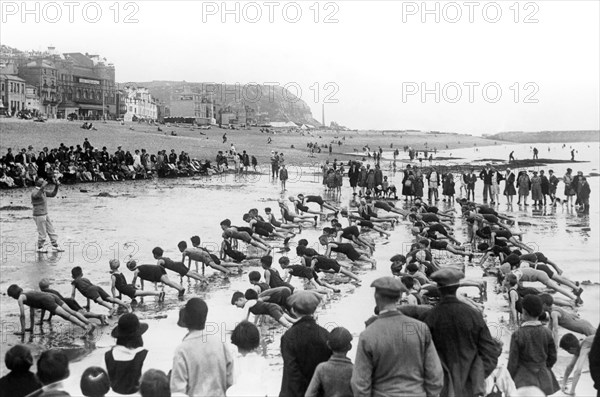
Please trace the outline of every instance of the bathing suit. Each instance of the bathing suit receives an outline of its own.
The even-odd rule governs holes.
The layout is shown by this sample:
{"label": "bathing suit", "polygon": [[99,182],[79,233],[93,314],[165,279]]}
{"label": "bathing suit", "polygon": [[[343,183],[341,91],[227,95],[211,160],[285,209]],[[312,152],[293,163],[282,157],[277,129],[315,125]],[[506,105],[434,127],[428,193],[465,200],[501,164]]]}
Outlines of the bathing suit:
{"label": "bathing suit", "polygon": [[259,298],[261,298],[264,300],[265,297],[269,297],[268,303],[276,304],[284,308],[288,309],[289,307],[287,300],[291,294],[290,288],[285,287],[281,287],[277,288],[268,289],[259,294]]}
{"label": "bathing suit", "polygon": [[309,267],[301,265],[291,265],[286,268],[286,270],[289,270],[291,275],[298,277],[303,278],[310,280],[314,278],[315,278],[314,271],[314,270]]}
{"label": "bathing suit", "polygon": [[272,225],[276,227],[281,227],[282,223],[276,220],[275,216],[272,214],[269,215],[269,220]]}
{"label": "bathing suit", "polygon": [[552,279],[554,274],[554,273],[547,264],[539,264],[535,263],[537,264],[530,264],[529,266],[533,269],[535,269],[543,272],[547,274],[550,279]]}
{"label": "bathing suit", "polygon": [[300,203],[299,202],[296,206],[299,211],[304,212],[308,212],[309,210],[310,209],[306,206]]}
{"label": "bathing suit", "polygon": [[279,305],[272,303],[259,301],[257,300],[255,304],[251,307],[249,309],[250,312],[255,315],[268,315],[278,321],[283,315],[283,309]]}
{"label": "bathing suit", "polygon": [[433,240],[431,241],[430,242],[430,247],[431,249],[442,250],[446,250],[447,246],[448,246],[448,242],[444,241],[439,241]]}
{"label": "bathing suit", "polygon": [[374,224],[372,222],[364,220],[361,220],[356,223],[359,225],[359,226],[373,229],[374,228]]}
{"label": "bathing suit", "polygon": [[341,243],[332,243],[334,244],[330,245],[331,251],[341,253],[347,256],[349,260],[354,261],[358,260],[361,256],[351,244]]}
{"label": "bathing suit", "polygon": [[283,211],[283,217],[286,221],[290,222],[294,222],[295,217],[288,212],[290,211],[286,208],[284,208]]}
{"label": "bathing suit", "polygon": [[313,268],[317,271],[323,271],[332,270],[336,273],[339,273],[341,268],[340,264],[336,260],[322,256],[317,256],[312,260],[317,260]]}
{"label": "bathing suit", "polygon": [[294,287],[284,281],[279,274],[277,270],[269,268],[270,269],[264,269],[270,273],[269,284],[270,288],[283,287],[289,287],[292,292],[294,291]]}
{"label": "bathing suit", "polygon": [[324,203],[324,201],[321,196],[317,196],[309,195],[307,196],[305,196],[305,201],[308,203],[316,203],[320,205],[321,207]]}
{"label": "bathing suit", "polygon": [[253,232],[252,228],[248,227],[243,227],[233,226],[238,232],[243,233],[245,232],[251,236],[252,236]]}
{"label": "bathing suit", "polygon": [[495,210],[489,207],[479,207],[479,214],[484,215],[492,215],[497,216],[498,214]]}
{"label": "bathing suit", "polygon": [[438,223],[435,223],[428,226],[428,235],[432,235],[435,236],[435,232],[437,232],[447,237],[448,237],[448,233],[444,226]]}
{"label": "bathing suit", "polygon": [[85,297],[95,302],[100,298],[103,300],[105,300],[110,297],[108,293],[100,287],[92,284],[88,279],[81,277],[74,280],[71,284],[75,286],[78,291]]}
{"label": "bathing suit", "polygon": [[266,291],[270,289],[269,285],[263,282],[258,282],[260,283],[254,284],[256,285],[260,288],[261,292],[261,293]]}
{"label": "bathing suit", "polygon": [[225,255],[230,257],[231,258],[236,262],[241,262],[246,259],[246,255],[239,251],[235,250],[233,250],[230,243],[226,241],[224,251]]}
{"label": "bathing suit", "polygon": [[583,334],[587,336],[594,335],[596,331],[592,324],[585,320],[580,318],[577,314],[571,312],[561,307],[553,306],[552,311],[560,312],[560,317],[557,323],[564,328],[571,331]]}
{"label": "bathing suit", "polygon": [[311,257],[319,254],[318,253],[316,250],[315,250],[311,248],[304,246],[297,246],[296,249],[296,254],[299,256]]}
{"label": "bathing suit", "polygon": [[486,221],[490,223],[495,224],[499,223],[499,218],[492,214],[482,214],[482,216]]}
{"label": "bathing suit", "polygon": [[509,239],[512,237],[512,233],[510,231],[506,230],[495,230],[497,231],[494,231],[496,237],[502,237],[508,239]]}
{"label": "bathing suit", "polygon": [[432,222],[438,222],[440,221],[438,216],[434,214],[430,213],[425,213],[421,215],[422,217],[422,221],[427,223]]}
{"label": "bathing suit", "polygon": [[141,265],[136,268],[138,271],[138,276],[142,279],[151,282],[161,282],[162,275],[166,275],[166,270],[162,266],[154,265]]}
{"label": "bathing suit", "polygon": [[258,229],[262,229],[265,231],[269,234],[273,233],[274,231],[274,226],[269,223],[257,220],[254,226],[256,231]]}
{"label": "bathing suit", "polygon": [[359,238],[360,232],[357,226],[350,226],[341,230],[342,232],[341,237],[346,239],[349,240],[353,240],[353,237]]}
{"label": "bathing suit", "polygon": [[63,304],[64,302],[55,295],[49,293],[34,291],[23,293],[26,297],[24,304],[28,305],[30,308],[47,310],[54,314],[57,308]]}
{"label": "bathing suit", "polygon": [[375,208],[379,208],[384,210],[388,212],[390,212],[392,211],[392,207],[387,203],[383,201],[375,201],[374,206]]}
{"label": "bathing suit", "polygon": [[549,260],[548,259],[543,253],[539,252],[535,252],[536,257],[539,262],[548,263]]}
{"label": "bathing suit", "polygon": [[115,277],[115,286],[116,290],[120,292],[121,294],[129,297],[134,300],[136,294],[137,288],[131,284],[128,284],[125,277],[122,273],[114,273],[111,275]]}
{"label": "bathing suit", "polygon": [[181,276],[186,276],[189,271],[189,269],[185,266],[183,262],[176,262],[171,259],[167,257],[161,257],[157,259],[163,261],[163,263],[158,265],[177,273]]}
{"label": "bathing suit", "polygon": [[62,301],[67,304],[68,307],[73,310],[77,312],[84,309],[78,304],[78,303],[75,299],[63,297],[58,291],[51,289],[46,289],[41,292],[49,293],[52,294],[56,296]]}
{"label": "bathing suit", "polygon": [[243,232],[237,231],[233,229],[228,229],[224,232],[227,237],[229,237],[234,238],[243,241],[249,244],[252,240],[251,235],[246,232]]}

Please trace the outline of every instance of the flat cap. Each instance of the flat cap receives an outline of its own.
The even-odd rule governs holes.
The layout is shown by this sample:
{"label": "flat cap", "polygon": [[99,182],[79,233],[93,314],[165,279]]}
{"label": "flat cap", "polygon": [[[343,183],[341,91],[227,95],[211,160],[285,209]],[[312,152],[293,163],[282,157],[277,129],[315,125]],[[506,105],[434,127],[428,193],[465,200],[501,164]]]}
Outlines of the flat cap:
{"label": "flat cap", "polygon": [[431,279],[437,283],[439,287],[444,287],[455,286],[460,284],[460,280],[465,277],[463,272],[455,268],[451,267],[446,267],[442,269],[435,272],[431,275]]}
{"label": "flat cap", "polygon": [[382,277],[375,280],[371,283],[371,287],[376,288],[376,291],[384,295],[391,296],[400,296],[401,292],[406,292],[406,287],[402,284],[400,280],[394,277],[386,276],[387,277]]}
{"label": "flat cap", "polygon": [[314,313],[321,300],[316,293],[309,291],[298,291],[293,294],[288,298],[287,303],[294,308],[306,314],[310,314]]}

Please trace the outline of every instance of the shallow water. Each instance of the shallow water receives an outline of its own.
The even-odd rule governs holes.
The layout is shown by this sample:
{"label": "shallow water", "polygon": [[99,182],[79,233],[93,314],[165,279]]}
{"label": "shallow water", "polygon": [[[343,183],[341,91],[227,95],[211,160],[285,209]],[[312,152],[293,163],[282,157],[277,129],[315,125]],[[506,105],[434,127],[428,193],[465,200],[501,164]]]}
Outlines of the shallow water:
{"label": "shallow water", "polygon": [[[280,197],[280,186],[269,181],[268,175],[254,175],[244,179],[229,175],[217,177],[110,184],[91,184],[61,187],[57,198],[49,200],[49,211],[66,253],[39,256],[34,253],[36,233],[30,210],[1,210],[0,217],[2,255],[0,289],[3,293],[10,284],[17,283],[25,289],[36,289],[40,278],[49,278],[55,288],[65,295],[70,295],[70,268],[82,265],[85,277],[108,290],[110,286],[108,260],[116,257],[122,260],[132,254],[143,263],[154,263],[151,253],[152,247],[161,246],[167,256],[178,259],[177,243],[198,234],[207,248],[216,250],[221,243],[219,221],[229,217],[235,225],[243,225],[242,215],[248,208],[272,207],[278,216],[276,200]],[[524,239],[564,268],[566,275],[575,280],[590,281],[582,296],[585,302],[578,312],[595,325],[600,321],[600,279],[598,237],[599,213],[598,206],[592,206],[590,216],[582,217],[566,206],[540,211],[515,205],[512,210],[522,222],[528,222],[532,226],[520,226],[526,232]],[[375,254],[378,264],[377,270],[356,269],[363,280],[361,287],[341,283],[342,292],[318,310],[318,322],[325,327],[345,326],[357,337],[364,327],[364,321],[372,314],[374,305],[373,292],[369,285],[375,278],[389,274],[389,258],[395,253],[405,253],[411,240],[405,224],[401,224],[392,233],[391,242],[386,245],[378,244]],[[103,354],[114,342],[109,333],[117,320],[111,320],[111,326],[98,329],[93,343],[80,340],[81,330],[69,328],[63,320],[55,319],[51,327],[44,323],[44,335],[37,330],[32,339],[27,339],[36,353],[50,347],[64,347],[75,361],[71,365],[70,388],[76,396],[81,372],[90,365],[103,365]],[[184,304],[176,299],[177,292],[168,288],[165,304],[156,304],[152,298],[136,308],[136,313],[151,325],[144,337],[145,345],[150,351],[144,368],[170,369],[173,351],[186,332],[177,326],[177,309]],[[222,335],[224,341],[244,313],[230,304],[231,292],[248,288],[247,273],[260,267],[244,268],[244,274],[226,280],[207,269],[211,281],[207,287],[184,281],[188,291],[185,297],[202,296],[209,303],[208,330]],[[274,374],[271,386],[276,392],[281,376],[281,359],[279,352],[280,326],[268,321],[261,329],[264,337],[263,350]],[[503,340],[508,350],[509,334],[501,320],[509,318],[504,298],[493,293],[493,281],[490,277],[486,315],[493,334]],[[2,352],[21,340],[11,332],[18,330],[18,309],[15,301],[3,294],[0,298],[2,313]],[[310,193],[324,194],[319,175],[313,175],[315,169],[291,168],[287,194]],[[437,154],[464,158],[467,164],[485,158],[503,158],[508,156],[510,144],[496,147],[442,151]],[[577,158],[591,163],[575,164],[570,168],[588,173],[598,169],[598,147],[591,144],[572,144],[580,150]],[[2,191],[1,206],[30,206],[29,191]],[[320,222],[319,229],[309,228],[295,239],[305,238],[314,245],[325,222]],[[566,353],[560,351],[555,373],[559,379],[569,359]],[[579,396],[592,389],[588,374],[584,374],[578,388]],[[592,203],[597,203],[599,178],[588,178],[592,191]],[[570,157],[561,144],[553,144],[551,152],[562,158]],[[516,145],[515,157],[524,158],[530,144]],[[456,237],[465,241],[466,232],[462,222],[456,222]],[[346,204],[352,195],[346,179],[341,202]],[[481,269],[468,266],[467,277],[481,277]],[[568,164],[552,164],[556,174],[561,177]],[[402,173],[390,174],[390,180],[400,188]],[[541,158],[547,158],[546,145],[538,145]],[[93,304],[92,311],[106,314],[106,309]],[[476,200],[480,200],[482,184],[478,183]],[[123,272],[130,281],[132,273],[122,266]],[[499,211],[508,210],[506,204],[499,204]],[[441,260],[448,263],[456,259],[446,257]],[[180,279],[169,273],[171,280]],[[465,289],[470,295],[477,292]]]}

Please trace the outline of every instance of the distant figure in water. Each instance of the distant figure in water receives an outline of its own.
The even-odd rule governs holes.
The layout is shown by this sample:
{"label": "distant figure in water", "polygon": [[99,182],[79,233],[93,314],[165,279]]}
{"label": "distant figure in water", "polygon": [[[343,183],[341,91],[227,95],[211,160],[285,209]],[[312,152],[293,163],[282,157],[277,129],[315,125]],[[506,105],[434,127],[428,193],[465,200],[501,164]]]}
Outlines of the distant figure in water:
{"label": "distant figure in water", "polygon": [[533,149],[533,159],[538,159],[538,150],[535,146]]}
{"label": "distant figure in water", "polygon": [[514,155],[514,151],[510,151],[512,152],[509,155],[509,163],[513,161],[515,161]]}
{"label": "distant figure in water", "polygon": [[575,161],[575,149],[572,149],[571,152],[571,161]]}

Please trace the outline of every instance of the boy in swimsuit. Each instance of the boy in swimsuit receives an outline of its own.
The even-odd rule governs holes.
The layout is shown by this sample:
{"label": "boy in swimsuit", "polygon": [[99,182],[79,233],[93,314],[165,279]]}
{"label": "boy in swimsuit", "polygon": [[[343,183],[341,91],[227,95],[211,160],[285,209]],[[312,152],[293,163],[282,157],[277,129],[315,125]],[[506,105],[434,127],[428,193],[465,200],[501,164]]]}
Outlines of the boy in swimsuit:
{"label": "boy in swimsuit", "polygon": [[136,301],[135,297],[153,296],[157,296],[159,302],[164,301],[165,293],[164,291],[146,291],[137,289],[134,284],[128,284],[124,275],[119,271],[120,263],[119,259],[111,259],[109,262],[111,278],[111,292],[113,297],[117,296],[118,291],[120,300],[123,294],[124,295],[132,299],[132,303]]}
{"label": "boy in swimsuit", "polygon": [[433,249],[447,251],[456,255],[459,255],[464,257],[468,257],[470,263],[473,257],[473,253],[466,252],[464,247],[455,246],[450,244],[446,241],[441,241],[441,240],[425,238],[418,241],[418,242],[422,249]]}
{"label": "boy in swimsuit", "polygon": [[252,264],[246,261],[260,259],[263,255],[247,255],[240,251],[233,249],[230,242],[226,239],[223,239],[221,246],[220,255],[220,259],[225,260],[229,258],[236,264],[241,265],[249,265]]}
{"label": "boy in swimsuit", "polygon": [[[380,227],[375,225],[373,222],[364,220],[362,218],[351,213],[346,210],[342,209],[340,213],[342,217],[348,218],[349,227],[356,225],[361,227],[371,229],[378,232],[387,239],[392,235],[385,230]],[[336,219],[332,219],[332,226],[338,229],[338,224],[341,231],[343,225]]]}
{"label": "boy in swimsuit", "polygon": [[324,212],[320,211],[315,211],[310,209],[305,205],[297,198],[293,196],[289,196],[288,198],[290,202],[294,203],[294,206],[297,214],[301,212],[311,214],[319,215],[323,216],[332,215],[334,214],[328,214]]}
{"label": "boy in swimsuit", "polygon": [[308,203],[317,203],[320,207],[322,213],[324,207],[331,210],[335,213],[339,212],[340,209],[336,207],[330,203],[324,200],[321,196],[309,195],[305,196],[302,194],[298,194],[297,197],[300,200],[301,204]]}
{"label": "boy in swimsuit", "polygon": [[285,327],[290,328],[296,320],[284,312],[282,308],[277,304],[261,301],[258,296],[258,295],[254,289],[248,289],[245,294],[238,291],[234,292],[231,300],[231,304],[239,308],[248,310],[244,320],[248,320],[250,314],[255,314],[255,323],[258,323],[260,315],[269,315],[279,323]]}
{"label": "boy in swimsuit", "polygon": [[252,215],[248,213],[243,215],[243,220],[249,224],[252,229],[254,233],[264,237],[278,238],[285,239],[284,244],[287,244],[287,242],[292,237],[296,234],[284,231],[285,235],[277,231],[274,226],[269,223],[259,220],[252,216]]}
{"label": "boy in swimsuit", "polygon": [[557,346],[559,341],[558,336],[560,326],[570,331],[582,334],[586,336],[594,336],[596,332],[596,328],[588,321],[579,317],[577,313],[561,307],[554,306],[553,297],[549,294],[545,293],[540,295],[544,307],[544,311],[550,313],[550,320],[549,327],[551,330]]}
{"label": "boy in swimsuit", "polygon": [[[20,312],[20,331],[14,333],[17,335],[24,335],[25,332],[33,332],[35,321],[35,309],[39,309],[46,310],[61,317],[82,328],[86,331],[86,335],[91,335],[95,329],[94,325],[89,322],[82,314],[74,311],[68,307],[68,305],[61,300],[55,295],[48,293],[34,291],[28,292],[24,292],[18,285],[14,284],[7,289],[7,295],[18,301]],[[26,328],[25,319],[25,312],[24,305],[30,306],[30,328]]]}
{"label": "boy in swimsuit", "polygon": [[293,293],[295,288],[290,284],[282,279],[279,273],[276,269],[271,269],[273,259],[271,255],[266,255],[261,258],[261,267],[265,270],[264,275],[265,283],[269,285],[270,288],[284,287],[288,287]]}
{"label": "boy in swimsuit", "polygon": [[267,207],[264,210],[267,217],[267,220],[275,227],[281,229],[286,229],[288,230],[297,228],[299,229],[299,233],[301,233],[302,229],[302,225],[293,223],[294,222],[283,223],[277,220],[272,212],[271,208]]}
{"label": "boy in swimsuit", "polygon": [[[260,272],[256,271],[251,271],[248,275],[249,281],[252,286],[253,289],[257,291],[259,294],[266,291],[270,289],[270,286],[266,283],[261,281],[262,276],[261,276]],[[280,287],[283,288],[288,288],[286,287]]]}
{"label": "boy in swimsuit", "polygon": [[[337,242],[341,243],[343,238],[353,242],[359,246],[367,249],[371,254],[375,249],[375,245],[371,242],[362,236],[360,231],[356,225],[352,225],[342,229],[342,225],[335,219],[332,223],[334,230],[326,234],[332,235]],[[359,221],[362,222],[369,222],[375,227],[370,221]]]}
{"label": "boy in swimsuit", "polygon": [[205,281],[205,278],[195,271],[185,266],[183,262],[176,262],[169,258],[163,256],[164,250],[160,247],[155,247],[152,251],[153,256],[157,261],[157,265],[174,272],[180,274],[180,284],[183,280],[183,276],[187,276],[188,278],[192,278],[199,281]]}
{"label": "boy in swimsuit", "polygon": [[[325,257],[330,257],[332,251],[337,253],[341,253],[345,255],[351,262],[369,262],[374,269],[377,263],[375,259],[367,256],[366,254],[358,252],[351,244],[345,243],[332,242],[328,241],[328,237],[325,235],[321,235],[319,239],[320,244],[326,248]],[[343,273],[357,280],[360,280],[356,276],[349,272],[350,274]]]}
{"label": "boy in swimsuit", "polygon": [[165,285],[169,286],[174,289],[178,290],[178,298],[182,300],[186,289],[181,285],[174,282],[169,279],[164,268],[160,266],[147,264],[142,265],[138,265],[136,260],[129,260],[126,265],[129,270],[134,272],[132,283],[132,285],[136,285],[136,281],[139,276],[142,290],[144,290],[144,281],[153,282],[156,291],[157,287],[157,283],[161,282]]}
{"label": "boy in swimsuit", "polygon": [[[43,292],[52,294],[56,296],[68,306],[72,311],[82,314],[86,318],[94,318],[99,319],[102,325],[109,325],[106,321],[106,316],[90,312],[85,310],[80,306],[76,300],[70,298],[66,298],[62,296],[59,292],[53,289],[50,289],[50,281],[44,277],[38,284],[41,291]],[[50,322],[54,314],[50,313],[47,321]],[[44,321],[44,311],[42,311],[40,322]]]}
{"label": "boy in swimsuit", "polygon": [[[316,272],[340,273],[354,280],[355,280],[359,285],[361,281],[359,277],[353,273],[343,267],[337,260],[325,256],[317,255],[310,258],[308,266]],[[303,261],[308,261],[308,258],[303,258]]]}
{"label": "boy in swimsuit", "polygon": [[272,250],[272,247],[258,237],[254,235],[250,235],[249,233],[244,231],[240,231],[236,228],[231,226],[231,222],[228,218],[219,223],[223,231],[223,238],[235,239],[240,240],[246,243],[269,252]]}
{"label": "boy in swimsuit", "polygon": [[76,291],[79,291],[88,301],[86,306],[89,307],[90,300],[109,309],[109,318],[116,313],[116,309],[113,304],[117,304],[122,307],[123,307],[129,312],[130,308],[127,304],[120,300],[111,296],[100,287],[92,284],[87,278],[83,278],[82,267],[76,266],[71,271],[73,282],[71,283],[73,287],[72,290],[71,298],[75,299]]}
{"label": "boy in swimsuit", "polygon": [[[186,241],[180,241],[178,244],[178,248],[182,254],[182,258],[181,262],[185,264],[185,259],[188,258],[188,270],[191,265],[192,260],[203,263],[203,264],[220,271],[227,275],[233,272],[231,271],[221,265],[216,264],[214,260],[209,252],[200,248],[194,247],[188,248]],[[239,267],[239,264],[234,266]]]}
{"label": "boy in swimsuit", "polygon": [[279,199],[278,202],[282,216],[283,220],[287,222],[290,222],[295,224],[299,224],[307,222],[312,222],[308,220],[311,219],[316,227],[318,218],[317,216],[295,214],[291,213],[287,205],[283,199]]}
{"label": "boy in swimsuit", "polygon": [[[559,346],[569,353],[573,355],[572,359],[565,370],[561,386],[563,393],[570,395],[575,395],[577,385],[584,367],[588,367],[589,363],[588,359],[594,339],[593,335],[587,337],[580,342],[575,335],[568,333],[561,338]],[[573,370],[573,377],[570,391],[568,391],[567,383]]]}
{"label": "boy in swimsuit", "polygon": [[319,279],[314,269],[301,264],[291,265],[288,257],[283,256],[279,259],[279,263],[284,272],[285,282],[289,283],[293,275],[294,276],[306,280],[314,289],[316,293],[327,295],[329,289],[339,294],[340,290],[329,284]]}

